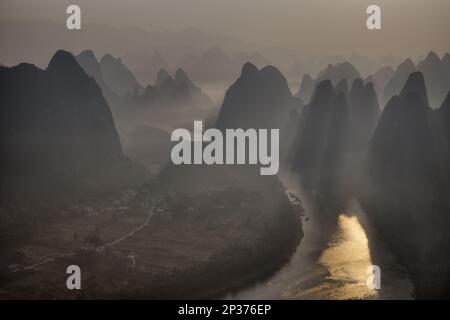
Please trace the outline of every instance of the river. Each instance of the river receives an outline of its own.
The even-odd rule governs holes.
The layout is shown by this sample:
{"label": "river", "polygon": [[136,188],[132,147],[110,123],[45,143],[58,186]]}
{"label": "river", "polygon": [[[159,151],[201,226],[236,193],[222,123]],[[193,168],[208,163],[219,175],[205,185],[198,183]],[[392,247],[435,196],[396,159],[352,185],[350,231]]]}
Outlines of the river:
{"label": "river", "polygon": [[[335,223],[332,228],[325,227],[321,220],[321,213],[314,210],[311,198],[298,182],[298,177],[294,175],[280,178],[288,192],[299,198],[305,211],[303,218],[303,227],[304,237],[289,261],[281,268],[271,276],[257,283],[227,295],[225,299],[401,299],[412,299],[413,287],[407,273],[384,243],[380,240],[366,215],[355,198],[350,200],[343,211],[337,214]],[[381,271],[381,289],[369,289],[366,284],[369,276],[366,269],[373,264],[379,266]]]}

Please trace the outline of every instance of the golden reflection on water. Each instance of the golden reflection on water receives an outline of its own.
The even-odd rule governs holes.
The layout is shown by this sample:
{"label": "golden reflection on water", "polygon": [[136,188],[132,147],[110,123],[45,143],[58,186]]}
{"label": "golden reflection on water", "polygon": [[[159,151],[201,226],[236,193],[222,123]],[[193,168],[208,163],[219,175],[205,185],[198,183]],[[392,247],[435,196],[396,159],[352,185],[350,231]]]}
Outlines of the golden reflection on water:
{"label": "golden reflection on water", "polygon": [[[343,214],[339,214],[336,228],[331,237],[327,237],[322,223],[311,215],[311,219],[305,220],[303,226],[305,234],[299,247],[289,262],[282,269],[267,280],[241,291],[231,298],[236,299],[397,299],[408,299],[412,297],[413,288],[406,272],[391,253],[376,236],[357,200],[351,200]],[[371,289],[367,288],[367,280],[370,275],[367,272],[368,267],[373,265],[374,255],[382,271],[381,278],[382,290]],[[307,212],[312,212],[305,201]],[[323,250],[323,240],[328,244]],[[369,248],[376,251],[372,254]]]}
{"label": "golden reflection on water", "polygon": [[[413,291],[413,287],[406,271],[398,262],[395,257],[377,236],[370,224],[369,220],[356,198],[350,199],[343,213],[338,215],[337,226],[331,237],[318,216],[301,186],[296,183],[298,177],[293,176],[293,180],[284,180],[285,185],[290,186],[288,190],[300,198],[308,219],[303,219],[303,227],[304,235],[298,248],[289,261],[277,272],[268,279],[227,297],[233,299],[411,299]],[[366,269],[373,264],[374,256],[381,269],[381,290],[367,288],[367,280],[369,276]],[[324,242],[327,244],[324,249]]]}
{"label": "golden reflection on water", "polygon": [[334,299],[373,299],[377,298],[377,290],[368,288],[366,284],[368,276],[367,269],[372,263],[370,251],[368,244],[368,239],[364,230],[356,216],[349,216],[345,214],[340,214],[338,218],[338,226],[337,230],[330,240],[328,246],[320,256],[318,264],[327,268],[329,273],[324,282],[318,286],[309,290],[305,294],[313,297],[318,294],[323,298]]}

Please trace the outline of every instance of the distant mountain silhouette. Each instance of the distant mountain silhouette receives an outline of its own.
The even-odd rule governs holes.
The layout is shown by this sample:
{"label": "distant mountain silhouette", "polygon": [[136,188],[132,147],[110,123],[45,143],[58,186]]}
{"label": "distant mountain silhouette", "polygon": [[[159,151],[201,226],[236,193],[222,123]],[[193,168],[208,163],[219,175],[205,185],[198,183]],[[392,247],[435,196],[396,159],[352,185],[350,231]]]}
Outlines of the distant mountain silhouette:
{"label": "distant mountain silhouette", "polygon": [[425,83],[429,94],[429,99],[430,105],[436,108],[441,105],[450,89],[450,73],[448,73],[445,66],[445,62],[440,59],[434,52],[430,52],[424,60],[420,62],[417,67],[419,71],[423,73],[425,79]]}
{"label": "distant mountain silhouette", "polygon": [[143,94],[134,97],[134,101],[135,101],[141,104],[154,105],[170,105],[168,106],[183,105],[200,106],[204,107],[213,105],[212,100],[206,95],[195,85],[183,69],[179,68],[175,73],[175,77],[173,77],[168,73],[166,69],[160,69],[157,74],[154,85],[146,87]]}
{"label": "distant mountain silhouette", "polygon": [[307,73],[304,71],[308,69],[303,60],[297,59],[295,60],[294,60],[288,71],[287,75],[291,78],[298,78],[306,75]]}
{"label": "distant mountain silhouette", "polygon": [[[111,107],[117,120],[121,127],[126,126],[129,121],[133,110],[129,109],[136,104],[140,105],[155,106],[178,106],[185,105],[205,107],[209,107],[213,106],[212,100],[197,87],[182,69],[177,69],[174,77],[171,76],[166,69],[160,69],[156,74],[155,84],[142,88],[132,73],[122,64],[120,59],[116,59],[107,53],[99,64],[92,51],[84,51],[75,58],[87,73],[95,79],[102,89],[104,95]],[[116,87],[116,91],[111,90],[111,86]],[[105,73],[109,76],[106,81]]]}
{"label": "distant mountain silhouette", "polygon": [[191,55],[188,58],[181,62],[180,66],[188,72],[192,77],[198,81],[214,83],[219,82],[230,81],[236,74],[238,66],[233,64],[232,60],[224,50],[219,47],[215,46],[206,51],[200,56]]}
{"label": "distant mountain silhouette", "polygon": [[360,75],[366,74],[364,75],[376,74],[380,69],[380,66],[388,66],[381,69],[390,68],[389,66],[397,65],[402,61],[398,57],[390,56],[391,55],[376,57],[378,58],[370,58],[363,56],[361,56],[355,52],[350,55],[347,60],[362,74]]}
{"label": "distant mountain silhouette", "polygon": [[208,67],[222,67],[230,62],[230,57],[219,47],[212,47],[212,48],[205,52],[201,59],[204,64],[205,64],[204,68],[208,70]]}
{"label": "distant mountain silhouette", "polygon": [[149,84],[151,80],[154,79],[157,74],[158,71],[162,69],[167,69],[169,66],[168,62],[166,61],[158,51],[155,51],[151,57],[150,58],[148,62],[146,62],[144,66],[136,70],[136,74],[140,79],[144,79]]}
{"label": "distant mountain silhouette", "polygon": [[[142,84],[147,84],[154,79],[158,70],[162,68],[175,67],[177,62],[187,53],[198,53],[215,46],[220,46],[228,52],[257,52],[261,47],[257,45],[243,41],[237,38],[198,30],[192,28],[179,30],[160,30],[148,31],[139,27],[125,28],[118,28],[114,26],[86,22],[82,27],[90,30],[89,35],[82,33],[72,34],[68,37],[66,28],[60,28],[60,22],[40,19],[22,19],[15,21],[1,20],[0,27],[2,34],[2,39],[9,44],[8,50],[2,52],[2,62],[6,65],[13,65],[23,61],[29,61],[31,51],[33,54],[33,62],[39,64],[47,62],[50,54],[54,53],[61,45],[75,51],[81,48],[90,48],[95,52],[108,52],[115,55],[120,55]],[[150,54],[157,53],[164,63],[153,64]],[[144,73],[147,65],[148,76],[141,77],[137,71],[142,70]],[[144,57],[135,63],[131,61],[136,57]],[[52,35],[45,37],[41,37],[42,34]],[[154,62],[158,62],[155,56]]]}
{"label": "distant mountain silhouette", "polygon": [[0,146],[3,157],[0,169],[3,183],[11,183],[18,187],[19,182],[35,184],[41,191],[52,187],[54,192],[68,192],[82,186],[88,188],[111,189],[137,178],[132,175],[137,172],[129,160],[123,155],[121,145],[109,107],[96,81],[81,68],[71,53],[60,50],[52,58],[46,71],[29,64],[23,64],[10,68],[0,68],[1,130]]}
{"label": "distant mountain silhouette", "polygon": [[175,79],[174,77],[175,82],[177,85],[186,84],[187,87],[190,93],[194,93],[200,90],[192,81],[183,69],[179,68],[178,68],[175,73]]}
{"label": "distant mountain silhouette", "polygon": [[144,90],[143,94],[142,95],[136,94],[133,98],[134,102],[136,102],[142,104],[153,105],[161,103],[162,100],[161,93],[158,87],[152,86],[153,85],[148,85]]}
{"label": "distant mountain silhouette", "polygon": [[99,63],[93,51],[91,50],[86,50],[81,52],[78,56],[75,56],[75,58],[79,64],[89,76],[93,77],[102,90],[111,90],[105,80]]}
{"label": "distant mountain silhouette", "polygon": [[399,94],[405,83],[411,73],[416,71],[416,67],[411,59],[407,59],[396,68],[392,76],[386,84],[383,96],[385,104],[395,95]]}
{"label": "distant mountain silhouette", "polygon": [[270,61],[267,59],[261,54],[257,52],[251,54],[243,52],[239,53],[238,53],[231,57],[231,62],[233,66],[233,70],[236,66],[243,66],[246,62],[250,62],[256,66],[258,68],[262,68],[263,66],[270,65]]}
{"label": "distant mountain silhouette", "polygon": [[177,82],[172,76],[168,76],[159,84],[158,88],[160,91],[163,98],[172,100],[173,101],[179,103],[190,100],[190,94],[188,86],[186,82]]}
{"label": "distant mountain silhouette", "polygon": [[152,56],[150,60],[150,66],[152,66],[155,70],[159,70],[161,68],[165,68],[167,67],[167,63],[158,51],[155,51]]}
{"label": "distant mountain silhouette", "polygon": [[394,73],[394,69],[390,66],[386,66],[381,68],[374,73],[370,75],[366,78],[364,82],[367,83],[371,82],[373,84],[374,88],[378,95],[381,105],[384,106],[382,101],[383,97],[383,91],[386,85],[387,81],[392,77]]}
{"label": "distant mountain silhouette", "polygon": [[305,74],[302,79],[300,87],[296,95],[294,96],[302,98],[303,101],[308,102],[309,102],[313,93],[315,85],[314,81],[309,74]]}
{"label": "distant mountain silhouette", "polygon": [[300,97],[307,104],[311,99],[315,86],[319,83],[324,80],[330,80],[333,86],[337,87],[338,91],[336,92],[343,92],[345,84],[341,81],[346,80],[348,87],[348,83],[353,83],[354,80],[360,78],[359,72],[353,65],[348,62],[343,62],[332,65],[334,64],[329,64],[325,70],[320,71],[316,79],[314,81],[309,74],[305,74],[303,77],[300,88],[295,97]]}
{"label": "distant mountain silhouette", "polygon": [[243,65],[248,62],[252,63],[258,68],[271,64],[270,61],[261,54],[257,52],[253,53],[243,52],[239,52],[235,54],[229,53],[218,46],[214,46],[201,54],[188,54],[183,58],[179,64],[179,66],[187,72],[196,82],[203,84],[228,84],[234,81],[239,75]]}
{"label": "distant mountain silhouette", "polygon": [[450,90],[450,74],[449,61],[450,57],[447,54],[443,56],[442,61],[434,52],[430,52],[424,60],[420,61],[416,67],[410,59],[405,60],[395,71],[393,75],[384,88],[384,102],[387,102],[393,96],[399,94],[405,83],[409,75],[415,71],[419,71],[423,73],[428,94],[429,101],[431,108],[436,108],[440,106],[446,97],[446,93]]}
{"label": "distant mountain silhouette", "polygon": [[129,95],[135,91],[142,92],[143,88],[136,79],[132,72],[123,64],[120,58],[115,58],[110,54],[105,54],[100,61],[100,66],[102,73],[107,85],[117,94],[122,97]]}
{"label": "distant mountain silhouette", "polygon": [[163,68],[161,68],[158,72],[156,76],[156,79],[154,85],[155,87],[159,87],[166,79],[170,77],[170,76],[167,70]]}
{"label": "distant mountain silhouette", "polygon": [[93,51],[91,50],[86,50],[74,57],[78,63],[89,76],[93,77],[101,89],[104,97],[108,102],[112,108],[116,105],[121,103],[122,97],[112,90],[109,86],[105,80],[101,67]]}
{"label": "distant mountain silhouette", "polygon": [[316,83],[327,79],[331,81],[335,87],[342,79],[346,79],[349,83],[353,83],[355,79],[361,78],[361,77],[358,71],[351,63],[347,62],[338,63],[333,65],[329,64],[325,70],[321,71],[318,75],[316,79]]}

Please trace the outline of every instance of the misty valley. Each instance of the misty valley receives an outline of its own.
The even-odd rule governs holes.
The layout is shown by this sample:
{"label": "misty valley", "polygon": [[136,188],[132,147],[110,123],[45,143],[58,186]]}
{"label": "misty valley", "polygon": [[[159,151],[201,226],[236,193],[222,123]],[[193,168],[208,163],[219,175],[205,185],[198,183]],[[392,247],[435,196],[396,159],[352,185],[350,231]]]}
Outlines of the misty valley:
{"label": "misty valley", "polygon": [[[1,35],[8,39],[19,38],[0,57],[0,299],[450,299],[450,54],[428,50],[425,56],[369,58],[357,55],[308,59],[298,51],[255,44],[232,37],[208,34],[195,30],[149,32],[137,29],[116,29],[105,26],[92,26],[91,33],[55,33],[39,45],[31,40],[46,30],[58,30],[51,21],[33,21],[18,29],[17,22],[2,22]],[[67,266],[79,266],[81,286],[67,287]],[[185,304],[183,313],[215,313],[209,309],[196,309]],[[373,270],[381,273],[376,286],[367,285]]]}

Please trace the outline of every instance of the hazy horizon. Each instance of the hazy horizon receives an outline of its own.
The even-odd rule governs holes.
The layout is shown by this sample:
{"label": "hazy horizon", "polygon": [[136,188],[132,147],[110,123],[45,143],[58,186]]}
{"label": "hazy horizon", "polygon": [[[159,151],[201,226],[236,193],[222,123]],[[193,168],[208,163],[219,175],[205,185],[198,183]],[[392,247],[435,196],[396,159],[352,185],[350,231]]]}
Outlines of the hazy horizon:
{"label": "hazy horizon", "polygon": [[[349,54],[353,52],[372,58],[390,55],[415,58],[423,55],[432,50],[440,54],[450,51],[450,43],[448,36],[450,21],[447,16],[450,11],[450,2],[443,0],[422,1],[418,0],[399,0],[394,2],[386,0],[371,1],[365,0],[346,0],[337,2],[305,0],[299,1],[283,0],[279,1],[263,0],[228,1],[188,0],[154,0],[150,1],[134,0],[123,3],[117,0],[98,0],[94,2],[85,0],[73,1],[44,0],[37,2],[22,0],[3,0],[0,4],[0,21],[45,19],[60,22],[63,29],[66,16],[65,11],[68,4],[79,4],[82,10],[82,21],[83,25],[96,24],[114,27],[119,29],[136,27],[149,31],[178,31],[192,28],[210,34],[217,34],[229,36],[257,45],[280,47],[314,55],[320,57]],[[366,29],[365,22],[367,17],[366,9],[369,4],[378,4],[382,11],[382,30],[370,31]]]}

